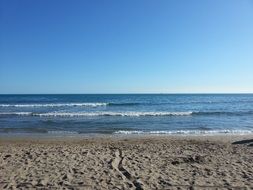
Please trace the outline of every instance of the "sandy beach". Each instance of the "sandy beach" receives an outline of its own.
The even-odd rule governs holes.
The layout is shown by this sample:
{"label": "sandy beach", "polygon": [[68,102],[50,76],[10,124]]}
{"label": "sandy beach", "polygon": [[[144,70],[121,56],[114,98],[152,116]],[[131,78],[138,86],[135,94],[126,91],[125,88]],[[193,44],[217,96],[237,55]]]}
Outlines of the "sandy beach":
{"label": "sandy beach", "polygon": [[81,137],[73,138],[60,138],[56,139],[50,138],[1,138],[0,143],[0,189],[13,189],[17,188],[26,189],[30,189],[34,188],[39,189],[253,189],[253,136],[214,136],[200,137],[150,136],[134,137],[107,137],[85,138]]}

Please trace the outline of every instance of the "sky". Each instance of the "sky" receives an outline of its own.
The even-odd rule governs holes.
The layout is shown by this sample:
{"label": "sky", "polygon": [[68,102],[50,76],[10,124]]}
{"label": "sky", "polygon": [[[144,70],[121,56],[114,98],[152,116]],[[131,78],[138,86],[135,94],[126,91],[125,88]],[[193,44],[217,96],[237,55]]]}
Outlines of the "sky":
{"label": "sky", "polygon": [[253,93],[253,0],[247,0],[118,0],[21,0],[0,0],[0,94],[7,94],[16,93],[20,94],[41,93]]}

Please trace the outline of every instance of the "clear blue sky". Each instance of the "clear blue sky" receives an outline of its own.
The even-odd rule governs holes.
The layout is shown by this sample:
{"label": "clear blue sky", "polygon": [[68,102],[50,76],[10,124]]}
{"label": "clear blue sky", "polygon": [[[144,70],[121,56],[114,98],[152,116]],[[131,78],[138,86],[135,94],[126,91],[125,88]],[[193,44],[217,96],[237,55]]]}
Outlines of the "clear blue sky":
{"label": "clear blue sky", "polygon": [[253,0],[247,0],[123,0],[35,0],[0,0],[0,93],[147,93],[164,93],[253,92]]}

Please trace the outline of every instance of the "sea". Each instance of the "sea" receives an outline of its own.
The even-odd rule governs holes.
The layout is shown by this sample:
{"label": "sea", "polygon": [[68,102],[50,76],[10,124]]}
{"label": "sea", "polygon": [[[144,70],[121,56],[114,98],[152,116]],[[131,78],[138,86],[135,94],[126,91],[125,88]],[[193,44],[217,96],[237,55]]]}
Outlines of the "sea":
{"label": "sea", "polygon": [[35,95],[0,95],[0,135],[15,134],[20,134],[33,135],[37,134],[48,135],[94,135],[98,134],[123,135],[129,135],[133,134],[138,135],[206,135],[229,134],[249,134],[253,133],[253,94],[60,94],[54,95],[46,94],[39,94]]}

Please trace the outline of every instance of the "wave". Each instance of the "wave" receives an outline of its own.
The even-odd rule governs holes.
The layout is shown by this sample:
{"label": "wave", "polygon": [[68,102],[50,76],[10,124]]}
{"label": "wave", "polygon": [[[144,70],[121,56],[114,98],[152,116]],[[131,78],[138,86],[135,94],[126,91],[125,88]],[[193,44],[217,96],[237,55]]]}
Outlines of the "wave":
{"label": "wave", "polygon": [[49,112],[45,113],[25,112],[0,112],[0,115],[13,115],[26,116],[30,115],[30,116],[51,117],[82,117],[103,116],[111,116],[132,117],[141,117],[148,116],[152,117],[157,116],[208,116],[237,116],[252,115],[253,111],[241,112],[202,112],[194,111],[196,112],[191,111],[175,112],[149,112],[141,111],[137,112],[133,111],[117,112],[109,112],[103,111],[101,112]]}
{"label": "wave", "polygon": [[45,117],[79,117],[106,116],[114,116],[131,117],[152,116],[191,116],[189,115],[196,116],[218,116],[222,115],[229,116],[233,116],[252,115],[253,111],[243,112],[194,112],[190,111],[178,112],[136,112],[125,111],[127,112],[52,112],[44,113],[24,112],[0,112],[0,115],[16,115],[25,116],[27,115]]}
{"label": "wave", "polygon": [[143,104],[144,106],[144,103],[133,103],[129,102],[131,103],[108,103],[108,106],[131,106],[142,105]]}
{"label": "wave", "polygon": [[109,105],[106,103],[53,103],[51,104],[0,104],[0,107],[87,107],[85,106],[90,107],[96,107]]}
{"label": "wave", "polygon": [[226,129],[222,130],[187,130],[163,131],[145,131],[139,130],[134,131],[120,130],[113,133],[116,134],[120,134],[129,135],[133,134],[146,135],[164,135],[162,134],[167,135],[204,135],[221,134],[249,134],[253,133],[253,130],[239,130]]}
{"label": "wave", "polygon": [[30,112],[0,112],[0,115],[12,115],[25,116],[31,115],[34,113]]}
{"label": "wave", "polygon": [[0,104],[0,107],[86,107],[84,106],[91,107],[108,106],[130,106],[141,105],[141,103],[49,103],[45,104]]}
{"label": "wave", "polygon": [[80,134],[78,132],[74,131],[63,131],[57,130],[59,131],[47,131],[48,134]]}
{"label": "wave", "polygon": [[47,117],[53,116],[54,117],[80,117],[84,116],[82,117],[103,116],[114,116],[131,117],[150,116],[185,116],[190,115],[193,113],[191,112],[77,112],[73,113],[69,112],[52,112],[50,113],[35,113],[31,114],[34,116]]}
{"label": "wave", "polygon": [[194,112],[55,112],[43,113],[23,112],[0,112],[0,115],[11,115],[26,116],[30,116],[49,117],[85,117],[104,116],[112,116],[131,117],[152,116],[188,116],[192,114]]}
{"label": "wave", "polygon": [[87,117],[96,116],[115,116],[130,117],[159,116],[207,116],[218,116],[222,115],[229,116],[236,116],[249,115],[253,114],[253,112],[252,111],[244,112],[196,112],[189,111],[179,112],[149,112],[141,111],[137,112],[133,111],[134,112],[127,111],[125,112],[60,112],[40,113],[34,113],[31,115],[38,116],[53,116],[58,117],[56,116],[63,117],[82,117],[89,116]]}

